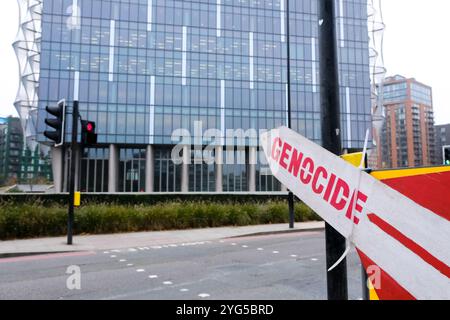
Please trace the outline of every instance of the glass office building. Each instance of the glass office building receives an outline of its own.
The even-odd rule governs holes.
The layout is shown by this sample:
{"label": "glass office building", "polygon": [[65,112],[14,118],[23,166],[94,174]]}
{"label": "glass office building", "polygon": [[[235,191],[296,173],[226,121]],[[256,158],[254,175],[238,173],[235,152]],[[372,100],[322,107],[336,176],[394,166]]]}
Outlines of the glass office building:
{"label": "glass office building", "polygon": [[[70,108],[74,99],[79,98],[81,118],[96,121],[98,134],[98,147],[84,148],[77,156],[78,188],[82,191],[96,192],[249,191],[278,191],[283,187],[270,175],[264,163],[252,164],[252,160],[260,154],[257,139],[247,138],[229,146],[231,139],[219,139],[211,154],[224,160],[224,164],[201,162],[202,151],[183,146],[181,154],[191,160],[189,165],[172,162],[171,151],[178,141],[172,137],[174,130],[184,128],[193,135],[201,122],[201,135],[208,129],[216,129],[223,135],[227,130],[270,129],[287,123],[287,63],[286,0],[65,0],[28,0],[41,4],[41,36],[38,40],[40,55],[37,132],[39,141],[45,144],[45,107],[65,97]],[[336,0],[340,73],[343,142],[346,148],[362,148],[366,132],[371,125],[371,113],[367,13],[367,0]],[[318,0],[290,0],[291,81],[293,129],[320,144],[320,100],[318,48]],[[71,155],[59,149],[53,150],[56,185],[64,191]],[[209,144],[203,140],[199,144]]]}

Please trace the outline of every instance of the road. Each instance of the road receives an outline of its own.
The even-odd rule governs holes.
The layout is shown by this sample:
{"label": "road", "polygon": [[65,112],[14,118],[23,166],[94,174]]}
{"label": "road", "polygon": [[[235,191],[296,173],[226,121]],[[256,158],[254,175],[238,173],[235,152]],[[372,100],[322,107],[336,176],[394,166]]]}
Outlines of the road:
{"label": "road", "polygon": [[[175,299],[215,299],[231,300],[240,299],[253,300],[326,299],[326,285],[324,231],[278,234],[188,243],[182,243],[124,249],[67,253],[0,259],[0,299],[162,299],[166,300]],[[353,250],[348,257],[349,299],[358,299],[362,298],[360,261]],[[66,283],[71,274],[66,273],[69,266],[78,266],[80,271],[80,289],[69,290]]]}

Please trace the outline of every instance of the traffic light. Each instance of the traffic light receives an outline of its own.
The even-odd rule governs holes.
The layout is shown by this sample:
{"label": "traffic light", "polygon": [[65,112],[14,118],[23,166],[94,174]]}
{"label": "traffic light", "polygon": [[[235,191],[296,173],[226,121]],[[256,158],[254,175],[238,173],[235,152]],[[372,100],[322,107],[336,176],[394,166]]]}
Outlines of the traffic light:
{"label": "traffic light", "polygon": [[444,165],[450,165],[450,146],[447,146],[443,148],[443,155],[444,161]]}
{"label": "traffic light", "polygon": [[54,131],[44,131],[44,136],[51,140],[55,142],[55,147],[60,146],[64,143],[65,125],[65,117],[66,103],[64,99],[58,102],[57,106],[46,106],[46,112],[55,117],[50,118],[46,118],[45,121],[46,125],[54,129]]}
{"label": "traffic light", "polygon": [[82,128],[81,135],[81,142],[86,145],[93,145],[97,143],[96,125],[95,122],[91,121],[82,120],[81,123]]}

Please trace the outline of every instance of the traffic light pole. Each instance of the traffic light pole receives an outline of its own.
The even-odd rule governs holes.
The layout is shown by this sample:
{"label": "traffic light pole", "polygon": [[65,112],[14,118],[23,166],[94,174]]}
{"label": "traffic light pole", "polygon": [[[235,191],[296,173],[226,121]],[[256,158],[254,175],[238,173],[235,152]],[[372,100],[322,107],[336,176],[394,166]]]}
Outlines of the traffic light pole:
{"label": "traffic light pole", "polygon": [[[340,103],[336,32],[335,15],[335,0],[319,0],[319,20],[320,82],[322,129],[322,143],[324,148],[339,156],[342,152],[340,122]],[[346,258],[340,264],[331,271],[327,273],[327,292],[329,300],[348,300],[348,295]],[[345,251],[346,247],[346,239],[340,234],[330,225],[326,224],[325,232],[326,244],[326,261],[327,271],[340,258]]]}
{"label": "traffic light pole", "polygon": [[78,127],[79,109],[78,101],[73,101],[72,124],[72,130],[71,151],[70,174],[69,199],[68,220],[67,243],[68,245],[72,245],[73,241],[73,235],[74,213],[74,204],[75,184],[76,156],[75,158],[76,151],[78,131]]}

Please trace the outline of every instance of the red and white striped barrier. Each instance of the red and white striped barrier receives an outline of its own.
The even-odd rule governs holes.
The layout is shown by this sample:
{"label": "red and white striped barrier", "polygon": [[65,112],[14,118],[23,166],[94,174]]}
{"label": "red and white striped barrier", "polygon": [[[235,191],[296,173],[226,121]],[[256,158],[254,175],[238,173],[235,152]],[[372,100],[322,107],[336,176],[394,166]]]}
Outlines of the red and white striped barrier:
{"label": "red and white striped barrier", "polygon": [[[354,244],[364,264],[376,264],[382,271],[382,284],[385,298],[396,299],[450,299],[450,229],[449,216],[441,213],[437,213],[420,205],[404,195],[295,132],[284,126],[261,135],[261,143],[274,176],[339,232]],[[447,198],[450,194],[443,194]]]}

